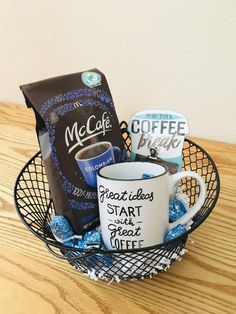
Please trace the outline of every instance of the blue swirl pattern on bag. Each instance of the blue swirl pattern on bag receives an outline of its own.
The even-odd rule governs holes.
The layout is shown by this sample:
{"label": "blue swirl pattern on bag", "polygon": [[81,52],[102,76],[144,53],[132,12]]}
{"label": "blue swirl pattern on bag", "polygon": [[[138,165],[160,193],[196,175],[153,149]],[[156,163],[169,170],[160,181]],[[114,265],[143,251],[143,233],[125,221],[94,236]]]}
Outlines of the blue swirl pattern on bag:
{"label": "blue swirl pattern on bag", "polygon": [[[68,101],[83,97],[92,97],[94,94],[94,89],[90,88],[81,88],[63,94],[59,94],[46,101],[41,108],[39,112],[39,114],[43,116],[51,107],[65,101]],[[106,104],[111,104],[109,105],[113,107],[114,110],[114,105],[112,99],[107,93],[105,90],[98,92],[96,91],[98,97],[101,101],[105,101]]]}

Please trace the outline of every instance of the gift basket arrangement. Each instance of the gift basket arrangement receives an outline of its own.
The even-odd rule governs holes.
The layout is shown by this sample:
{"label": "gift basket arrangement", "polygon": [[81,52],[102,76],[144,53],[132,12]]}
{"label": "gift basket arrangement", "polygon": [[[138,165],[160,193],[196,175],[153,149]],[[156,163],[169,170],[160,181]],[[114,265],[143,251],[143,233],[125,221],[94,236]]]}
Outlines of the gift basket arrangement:
{"label": "gift basket arrangement", "polygon": [[[148,127],[149,123],[137,120],[131,129],[125,121],[119,125],[114,112],[114,107],[105,78],[98,70],[80,73],[82,82],[87,88],[74,89],[74,76],[70,77],[72,87],[70,93],[46,95],[43,105],[34,104],[37,124],[37,133],[41,150],[29,160],[20,173],[16,181],[14,193],[16,208],[21,219],[28,229],[45,244],[50,253],[56,257],[67,261],[76,269],[86,274],[93,279],[116,280],[150,277],[166,270],[185,253],[185,245],[189,234],[204,222],[216,204],[219,195],[220,185],[219,175],[215,163],[205,150],[187,138],[181,137],[182,146],[173,132],[171,139],[172,144],[166,142],[161,147],[181,147],[181,155],[171,159],[165,158],[165,152],[155,150],[155,145],[151,146],[150,155],[135,154],[132,144],[136,139],[131,133],[138,133],[138,126]],[[157,219],[161,221],[163,215],[154,217],[158,203],[165,204],[166,200],[149,190],[154,185],[160,189],[163,185],[160,180],[169,174],[176,176],[180,183],[173,185],[175,194],[169,204],[169,218],[173,218],[172,227],[168,232],[168,222],[153,224],[153,228],[161,229],[163,225],[167,225],[158,241],[153,232],[147,233],[144,222]],[[124,164],[128,162],[128,170],[123,174],[126,179],[122,178],[119,192],[112,192],[119,182],[120,171],[107,187],[102,186],[107,182],[106,173],[101,169],[112,169],[111,165]],[[159,167],[164,172],[152,173],[143,173],[143,178],[130,177],[132,172],[132,164],[140,163],[155,172]],[[174,128],[174,119],[178,122],[179,133],[183,132],[183,124],[172,114],[169,128],[170,134]],[[22,88],[27,104],[32,107],[34,103],[27,86]],[[106,134],[111,135],[111,126],[117,125],[114,133],[123,135],[115,140],[110,137],[100,138]],[[128,181],[132,181],[132,189],[138,183],[137,194],[127,188],[122,190]],[[143,210],[140,204],[151,207],[147,218],[147,213],[139,213]],[[74,110],[80,110],[81,122],[77,123]],[[158,127],[153,121],[154,115],[144,114],[152,120],[152,130]],[[142,133],[142,146],[147,143],[146,135],[149,131]],[[161,125],[163,130],[167,129],[166,114]],[[54,87],[65,77],[49,82]],[[96,175],[100,176],[99,180],[98,196],[96,190]],[[99,150],[95,157],[91,155],[91,151]],[[182,170],[186,172],[185,177],[179,177]],[[101,211],[107,209],[107,215],[103,216]],[[46,84],[34,83],[37,88]],[[197,175],[201,177],[205,188],[198,179]],[[141,139],[135,147],[141,148]],[[197,176],[190,176],[190,172],[195,172]],[[98,209],[98,197],[99,199],[100,219]],[[109,201],[105,204],[105,195]],[[204,189],[204,200],[201,196]],[[153,207],[154,215],[150,214]],[[146,189],[147,193],[140,193]],[[65,158],[67,163],[63,164]]]}

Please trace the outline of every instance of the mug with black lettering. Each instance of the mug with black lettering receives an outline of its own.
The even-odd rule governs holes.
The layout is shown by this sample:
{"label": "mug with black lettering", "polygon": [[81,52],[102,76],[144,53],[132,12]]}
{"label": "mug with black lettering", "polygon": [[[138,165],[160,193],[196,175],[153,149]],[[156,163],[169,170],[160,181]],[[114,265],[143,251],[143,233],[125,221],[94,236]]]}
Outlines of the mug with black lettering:
{"label": "mug with black lettering", "polygon": [[[124,163],[108,165],[100,169],[97,174],[97,185],[102,238],[107,249],[116,250],[136,249],[156,245],[164,242],[165,236],[169,230],[178,224],[184,224],[195,215],[204,203],[206,192],[205,184],[203,180],[197,173],[193,172],[185,171],[169,175],[167,166],[146,162],[124,162]],[[184,177],[192,177],[198,181],[200,188],[200,193],[198,199],[193,207],[189,208],[186,214],[173,223],[169,223],[169,199],[173,192],[175,184]]]}
{"label": "mug with black lettering", "polygon": [[[95,189],[97,185],[97,180],[96,176],[99,169],[105,165],[112,164],[121,160],[121,151],[119,147],[114,146],[109,142],[104,141],[89,145],[76,153],[75,158],[78,165],[84,177],[87,184]],[[115,159],[115,154],[117,154],[117,159]]]}

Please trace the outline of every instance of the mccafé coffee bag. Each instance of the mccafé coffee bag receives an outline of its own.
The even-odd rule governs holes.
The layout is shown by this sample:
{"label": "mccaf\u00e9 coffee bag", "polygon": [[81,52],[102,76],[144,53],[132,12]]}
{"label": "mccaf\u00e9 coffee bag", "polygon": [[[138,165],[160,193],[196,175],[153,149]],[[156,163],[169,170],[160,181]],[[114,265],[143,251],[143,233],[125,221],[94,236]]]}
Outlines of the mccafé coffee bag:
{"label": "mccaf\u00e9 coffee bag", "polygon": [[33,83],[24,85],[20,87],[24,95],[27,106],[34,109],[36,120],[36,130],[56,213],[65,216],[70,222],[76,232],[80,234],[87,230],[91,229],[99,224],[99,217],[96,184],[96,174],[98,169],[105,165],[126,160],[127,156],[112,98],[105,76],[97,68],[89,71],[56,77]]}

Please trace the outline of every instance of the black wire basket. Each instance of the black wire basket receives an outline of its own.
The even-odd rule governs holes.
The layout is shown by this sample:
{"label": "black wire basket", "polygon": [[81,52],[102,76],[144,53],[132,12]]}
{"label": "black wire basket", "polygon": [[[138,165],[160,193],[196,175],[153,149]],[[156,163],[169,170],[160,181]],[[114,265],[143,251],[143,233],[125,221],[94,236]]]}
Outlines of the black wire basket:
{"label": "black wire basket", "polygon": [[[185,139],[182,155],[183,155],[183,170],[196,172],[204,179],[206,186],[206,198],[204,204],[194,217],[193,222],[190,229],[184,234],[175,239],[155,246],[132,250],[119,250],[113,251],[98,249],[77,249],[64,245],[56,240],[51,232],[49,224],[54,214],[54,205],[51,196],[43,163],[40,151],[30,159],[21,171],[17,178],[14,193],[16,208],[21,219],[28,229],[36,236],[45,243],[48,250],[55,256],[61,259],[67,260],[72,266],[82,272],[88,274],[93,280],[98,278],[108,280],[135,279],[149,277],[167,270],[173,262],[181,258],[185,251],[184,247],[189,234],[194,230],[208,217],[215,205],[219,196],[220,186],[220,181],[218,171],[214,162],[207,152],[195,143],[188,139]],[[190,206],[194,204],[199,195],[200,190],[197,181],[192,178],[183,178],[180,185],[184,193],[188,195]],[[121,122],[121,128],[127,151],[130,152],[131,141],[127,130],[127,126],[126,122]]]}

